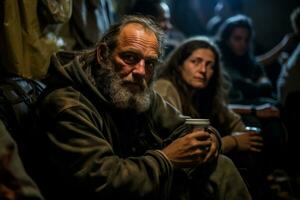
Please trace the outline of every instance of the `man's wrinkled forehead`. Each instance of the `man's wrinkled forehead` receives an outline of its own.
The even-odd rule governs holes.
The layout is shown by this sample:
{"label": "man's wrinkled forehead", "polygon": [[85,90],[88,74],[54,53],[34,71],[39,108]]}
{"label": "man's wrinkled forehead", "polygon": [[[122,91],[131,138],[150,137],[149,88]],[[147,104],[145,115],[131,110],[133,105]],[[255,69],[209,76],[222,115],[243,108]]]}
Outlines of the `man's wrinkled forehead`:
{"label": "man's wrinkled forehead", "polygon": [[121,30],[118,39],[118,46],[126,47],[127,46],[137,46],[145,48],[145,47],[149,48],[153,51],[158,52],[159,48],[159,44],[156,36],[154,32],[150,29],[138,23],[129,23],[124,26]]}

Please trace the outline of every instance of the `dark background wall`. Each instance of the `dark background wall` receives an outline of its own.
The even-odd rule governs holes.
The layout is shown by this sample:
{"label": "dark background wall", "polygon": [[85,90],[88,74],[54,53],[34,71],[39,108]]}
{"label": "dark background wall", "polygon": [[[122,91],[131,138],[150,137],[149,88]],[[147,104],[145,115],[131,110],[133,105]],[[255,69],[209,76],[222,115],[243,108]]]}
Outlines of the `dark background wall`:
{"label": "dark background wall", "polygon": [[[278,43],[283,37],[287,33],[292,31],[290,24],[289,17],[290,14],[293,9],[300,5],[300,0],[240,0],[244,2],[243,12],[248,15],[253,19],[253,23],[256,33],[256,38],[258,43],[263,49],[268,50]],[[172,12],[173,24],[188,36],[199,34],[205,34],[205,28],[207,21],[214,15],[214,5],[217,0],[165,0],[170,6],[172,10],[176,9],[176,12]],[[125,11],[135,0],[114,0],[117,14],[122,15]]]}
{"label": "dark background wall", "polygon": [[300,0],[246,0],[245,2],[244,9],[245,13],[252,17],[258,43],[267,49],[271,48],[281,40],[285,34],[292,31],[290,23],[289,16],[292,10],[298,6],[300,6]]}

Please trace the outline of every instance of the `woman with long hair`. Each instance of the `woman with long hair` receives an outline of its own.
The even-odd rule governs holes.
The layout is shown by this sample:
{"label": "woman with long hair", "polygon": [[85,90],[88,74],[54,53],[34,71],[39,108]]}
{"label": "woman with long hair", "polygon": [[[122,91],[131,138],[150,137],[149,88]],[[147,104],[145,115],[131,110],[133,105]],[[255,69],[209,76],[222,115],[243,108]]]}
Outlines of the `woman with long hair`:
{"label": "woman with long hair", "polygon": [[261,135],[257,132],[246,130],[245,124],[241,120],[240,116],[227,107],[228,84],[225,78],[220,61],[220,54],[216,45],[208,37],[194,37],[186,40],[173,51],[168,58],[165,65],[161,66],[157,72],[158,80],[154,83],[154,88],[164,99],[186,115],[196,118],[206,118],[210,120],[211,124],[218,130],[222,137],[222,152],[232,158],[232,159],[239,169],[249,186],[250,190],[256,197],[262,183],[260,155],[260,151],[262,150],[263,142]]}
{"label": "woman with long hair", "polygon": [[217,128],[222,137],[222,149],[225,154],[233,150],[240,151],[249,151],[260,152],[262,144],[262,138],[257,133],[246,131],[245,126],[240,117],[227,107],[227,96],[228,86],[220,62],[220,54],[218,49],[214,43],[207,37],[194,37],[186,40],[174,50],[168,58],[166,64],[160,68],[157,75],[159,79],[155,82],[154,89],[170,103],[178,109],[185,115],[188,115],[194,118],[208,118],[213,126]]}
{"label": "woman with long hair", "polygon": [[287,168],[285,159],[288,137],[285,127],[281,118],[280,110],[278,106],[278,101],[273,96],[271,83],[267,75],[264,70],[264,66],[260,65],[255,58],[253,48],[254,42],[254,31],[251,20],[248,16],[242,15],[237,15],[227,19],[222,25],[219,30],[217,40],[222,56],[222,62],[227,74],[232,87],[230,88],[229,97],[230,108],[241,115],[243,122],[249,126],[256,126],[262,129],[261,134],[264,140],[264,168],[270,173],[277,168],[283,169]]}

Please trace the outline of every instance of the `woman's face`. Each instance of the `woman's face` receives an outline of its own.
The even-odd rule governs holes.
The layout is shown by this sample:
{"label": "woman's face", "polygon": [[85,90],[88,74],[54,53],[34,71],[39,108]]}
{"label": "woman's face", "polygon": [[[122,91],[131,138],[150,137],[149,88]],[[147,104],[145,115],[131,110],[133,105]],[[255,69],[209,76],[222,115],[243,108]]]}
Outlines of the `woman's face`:
{"label": "woman's face", "polygon": [[206,88],[214,72],[215,56],[212,50],[205,48],[199,48],[201,49],[196,49],[184,62],[182,67],[181,68],[181,74],[184,81],[190,86],[197,89],[202,89]]}
{"label": "woman's face", "polygon": [[248,29],[241,27],[237,27],[232,31],[231,35],[228,40],[227,43],[228,46],[236,56],[241,56],[245,55],[249,48],[250,36]]}

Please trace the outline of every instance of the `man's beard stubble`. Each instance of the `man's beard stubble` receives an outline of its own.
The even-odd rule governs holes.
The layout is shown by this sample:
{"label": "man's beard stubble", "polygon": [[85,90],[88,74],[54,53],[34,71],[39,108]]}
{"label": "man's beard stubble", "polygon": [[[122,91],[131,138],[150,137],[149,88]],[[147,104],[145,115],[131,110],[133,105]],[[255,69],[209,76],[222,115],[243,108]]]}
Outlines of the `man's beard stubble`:
{"label": "man's beard stubble", "polygon": [[[151,85],[152,81],[147,84],[145,80],[123,80],[114,70],[113,64],[109,61],[108,63],[104,64],[100,64],[101,66],[94,67],[93,75],[95,80],[96,86],[99,91],[112,102],[113,105],[120,109],[130,109],[134,110],[139,113],[147,111],[149,109],[151,102],[151,94],[150,89],[148,85]],[[124,86],[127,84],[133,84],[136,86],[140,86],[138,91],[131,91],[128,87]]]}

